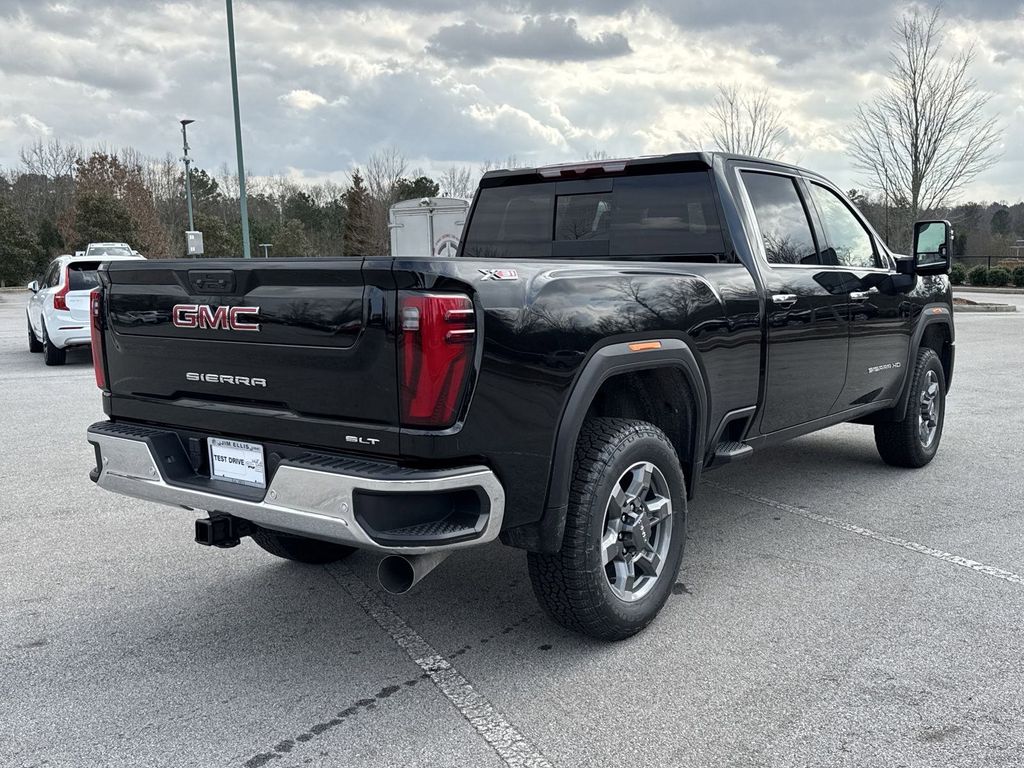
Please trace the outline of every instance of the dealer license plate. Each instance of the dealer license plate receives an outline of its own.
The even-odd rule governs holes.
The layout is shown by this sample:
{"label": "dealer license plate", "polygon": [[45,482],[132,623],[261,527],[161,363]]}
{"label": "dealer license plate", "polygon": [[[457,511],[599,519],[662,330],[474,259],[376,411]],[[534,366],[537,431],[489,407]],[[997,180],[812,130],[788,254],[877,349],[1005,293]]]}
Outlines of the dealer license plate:
{"label": "dealer license plate", "polygon": [[212,478],[254,487],[265,488],[265,469],[263,455],[263,447],[259,444],[209,437],[208,442],[209,458]]}

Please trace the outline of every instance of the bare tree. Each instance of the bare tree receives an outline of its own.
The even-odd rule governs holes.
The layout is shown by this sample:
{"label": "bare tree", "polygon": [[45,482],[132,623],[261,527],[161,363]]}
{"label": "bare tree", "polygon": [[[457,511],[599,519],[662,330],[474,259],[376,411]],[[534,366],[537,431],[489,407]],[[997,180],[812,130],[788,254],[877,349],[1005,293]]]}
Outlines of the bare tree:
{"label": "bare tree", "polygon": [[20,158],[26,172],[36,174],[54,179],[72,176],[76,167],[76,163],[82,156],[82,149],[76,145],[63,143],[58,138],[52,138],[45,142],[41,138],[21,148],[20,153]]}
{"label": "bare tree", "polygon": [[393,146],[373,154],[367,160],[364,171],[367,188],[373,197],[390,204],[399,180],[406,175],[408,168],[408,163],[405,157],[396,147]]}
{"label": "bare tree", "polygon": [[441,173],[438,178],[441,196],[467,199],[472,197],[476,186],[470,168],[452,166]]}
{"label": "bare tree", "polygon": [[766,89],[757,91],[734,85],[719,85],[717,95],[710,109],[704,132],[720,151],[776,159],[782,156],[786,148],[786,130],[782,120],[782,112]]}
{"label": "bare tree", "polygon": [[390,231],[388,225],[389,208],[398,200],[399,182],[404,178],[408,170],[408,163],[405,157],[397,147],[393,146],[375,153],[368,158],[364,170],[364,176],[369,197],[369,206],[368,217],[371,232],[368,252],[378,254],[387,254],[390,248]]}
{"label": "bare tree", "polygon": [[510,170],[521,168],[525,166],[518,159],[516,155],[512,154],[503,161],[486,160],[481,165],[479,171],[481,176],[488,171],[501,169]]}
{"label": "bare tree", "polygon": [[976,53],[973,45],[944,61],[938,57],[943,46],[944,28],[938,7],[928,13],[916,8],[896,23],[897,46],[891,57],[892,70],[888,87],[869,105],[860,105],[849,142],[855,165],[867,173],[872,187],[900,207],[906,207],[911,220],[924,211],[944,206],[966,184],[994,163],[1001,131],[996,118],[984,115],[991,96],[981,91],[968,72]]}

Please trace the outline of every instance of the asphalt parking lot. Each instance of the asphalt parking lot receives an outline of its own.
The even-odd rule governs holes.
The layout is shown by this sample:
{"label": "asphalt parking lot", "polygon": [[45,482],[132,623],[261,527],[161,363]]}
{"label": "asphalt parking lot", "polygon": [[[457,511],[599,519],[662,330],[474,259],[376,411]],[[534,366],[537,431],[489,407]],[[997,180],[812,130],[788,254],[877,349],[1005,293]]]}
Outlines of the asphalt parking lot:
{"label": "asphalt parking lot", "polygon": [[9,766],[628,766],[1020,766],[1024,761],[1024,476],[1022,469],[1024,313],[959,315],[957,368],[941,450],[932,465],[917,471],[891,469],[879,461],[869,428],[846,425],[791,442],[766,455],[710,474],[690,510],[688,548],[675,593],[658,620],[644,634],[609,646],[571,635],[544,618],[533,599],[522,553],[495,545],[452,557],[406,597],[380,594],[373,578],[376,559],[359,553],[341,566],[309,567],[279,561],[248,542],[233,550],[209,550],[192,543],[192,514],[104,493],[87,479],[94,456],[83,435],[88,424],[103,417],[87,351],[72,354],[65,368],[48,368],[26,349],[23,294],[0,293],[0,381],[4,400],[0,503],[0,765]]}

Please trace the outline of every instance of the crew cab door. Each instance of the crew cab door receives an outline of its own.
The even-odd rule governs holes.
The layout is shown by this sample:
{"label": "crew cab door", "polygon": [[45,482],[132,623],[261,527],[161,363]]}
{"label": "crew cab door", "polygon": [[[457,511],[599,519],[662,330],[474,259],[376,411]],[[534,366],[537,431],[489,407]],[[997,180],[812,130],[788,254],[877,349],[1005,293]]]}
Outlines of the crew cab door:
{"label": "crew cab door", "polygon": [[739,172],[757,231],[753,249],[760,251],[762,276],[766,291],[767,337],[765,388],[759,432],[766,434],[798,425],[829,415],[844,386],[848,361],[848,298],[844,281],[821,264],[819,247],[811,221],[811,212],[801,179],[782,173],[750,169]]}
{"label": "crew cab door", "polygon": [[806,188],[817,212],[821,227],[822,261],[834,271],[838,280],[842,280],[849,299],[849,355],[845,384],[832,412],[839,412],[862,405],[888,400],[897,396],[903,381],[909,353],[911,323],[910,303],[906,294],[911,279],[895,273],[890,261],[856,212],[837,191],[822,183],[808,178]]}

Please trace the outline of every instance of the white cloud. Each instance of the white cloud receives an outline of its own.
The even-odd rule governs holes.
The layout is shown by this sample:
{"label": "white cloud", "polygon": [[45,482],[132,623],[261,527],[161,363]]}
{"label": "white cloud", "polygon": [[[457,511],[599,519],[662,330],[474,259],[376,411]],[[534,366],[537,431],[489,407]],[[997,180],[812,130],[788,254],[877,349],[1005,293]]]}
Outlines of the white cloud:
{"label": "white cloud", "polygon": [[[240,95],[247,166],[256,173],[339,179],[373,151],[394,144],[428,170],[509,157],[532,163],[572,161],[595,149],[617,156],[689,149],[680,135],[696,135],[720,81],[767,87],[783,108],[789,133],[800,146],[801,161],[847,187],[861,184],[840,141],[859,103],[883,87],[893,19],[900,9],[889,0],[872,0],[841,6],[798,0],[766,0],[755,8],[743,0],[723,0],[719,4],[642,0],[483,0],[471,9],[456,0],[424,0],[414,7],[396,0],[350,0],[343,5],[325,0],[271,0],[235,6]],[[153,157],[179,151],[179,117],[196,119],[188,134],[193,151],[207,169],[234,161],[233,132],[223,9],[178,0],[142,4],[120,0],[53,4],[0,0],[0,167],[16,164],[19,147],[46,133],[80,145],[130,145]],[[967,189],[967,196],[1020,199],[1024,162],[1024,42],[1019,5],[1008,0],[946,0],[950,49],[973,38],[980,42],[975,74],[1007,126],[1003,160]],[[527,27],[524,18],[575,19],[575,24],[547,22],[547,38],[508,34]],[[431,40],[451,42],[452,30],[462,31],[458,56],[430,50]],[[577,46],[572,57],[559,48],[568,40]]]}
{"label": "white cloud", "polygon": [[29,131],[41,135],[48,136],[53,133],[53,129],[43,121],[32,115],[27,113],[22,113],[15,119],[15,124],[19,124]]}
{"label": "white cloud", "polygon": [[280,101],[296,110],[308,111],[327,104],[327,99],[320,95],[311,91],[304,89],[295,89],[279,97]]}
{"label": "white cloud", "polygon": [[472,104],[464,111],[467,116],[493,130],[500,131],[508,131],[516,127],[524,127],[529,133],[542,141],[549,146],[560,149],[568,146],[561,131],[549,125],[543,123],[525,110],[514,107],[508,104],[501,104],[493,107],[480,104]]}

